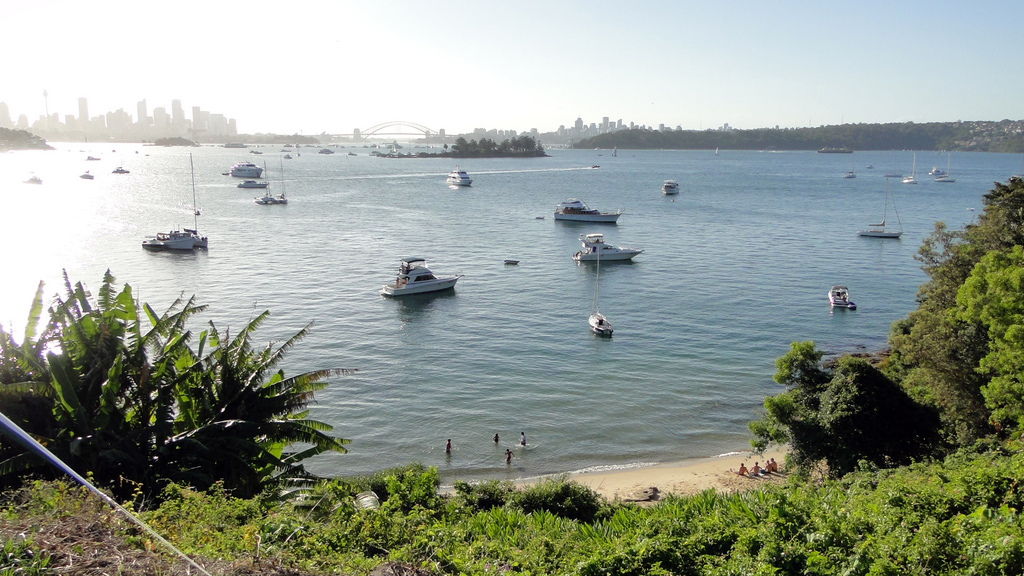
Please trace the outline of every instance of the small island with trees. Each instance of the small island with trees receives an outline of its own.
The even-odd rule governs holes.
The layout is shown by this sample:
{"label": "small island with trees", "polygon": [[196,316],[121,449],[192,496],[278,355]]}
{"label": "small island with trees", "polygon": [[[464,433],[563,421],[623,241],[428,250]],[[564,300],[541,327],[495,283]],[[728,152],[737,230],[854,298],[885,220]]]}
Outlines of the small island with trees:
{"label": "small island with trees", "polygon": [[421,152],[412,154],[403,154],[395,153],[378,155],[385,157],[402,158],[522,158],[548,157],[542,145],[532,137],[524,135],[505,140],[499,144],[487,138],[467,141],[464,137],[459,137],[452,146],[443,145],[444,152],[438,153]]}

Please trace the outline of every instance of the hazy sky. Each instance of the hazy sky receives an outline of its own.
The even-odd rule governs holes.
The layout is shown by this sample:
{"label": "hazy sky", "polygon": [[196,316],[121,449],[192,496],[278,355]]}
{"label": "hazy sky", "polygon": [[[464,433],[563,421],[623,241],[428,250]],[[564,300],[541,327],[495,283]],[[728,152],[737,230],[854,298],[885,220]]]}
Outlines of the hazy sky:
{"label": "hazy sky", "polygon": [[589,124],[607,116],[613,121],[697,129],[730,125],[739,128],[816,126],[820,124],[1024,119],[1024,62],[1018,33],[1024,18],[1024,3],[1019,0],[964,2],[945,1],[769,2],[661,1],[455,0],[441,1],[247,0],[180,0],[172,2],[112,0],[0,0],[4,17],[0,37],[0,95],[14,118],[23,113],[33,122],[48,111],[78,116],[77,98],[87,97],[91,116],[121,108],[136,117],[136,102],[146,98],[150,112],[179,98],[190,118],[192,105],[236,119],[240,132],[341,133],[399,119],[454,133],[483,128],[550,131],[581,118]]}

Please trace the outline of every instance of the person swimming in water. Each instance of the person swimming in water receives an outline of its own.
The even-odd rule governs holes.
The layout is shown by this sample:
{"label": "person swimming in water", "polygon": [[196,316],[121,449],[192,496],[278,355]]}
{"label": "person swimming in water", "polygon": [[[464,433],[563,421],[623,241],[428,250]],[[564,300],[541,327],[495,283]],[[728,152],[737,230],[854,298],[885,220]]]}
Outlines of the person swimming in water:
{"label": "person swimming in water", "polygon": [[451,439],[448,439],[445,446],[445,452],[449,454],[451,453],[452,449]]}
{"label": "person swimming in water", "polygon": [[526,446],[527,444],[525,433],[526,432],[521,432],[520,445],[522,446]]}
{"label": "person swimming in water", "polygon": [[499,435],[500,434],[496,433],[493,438],[493,442],[496,444],[499,443]]}

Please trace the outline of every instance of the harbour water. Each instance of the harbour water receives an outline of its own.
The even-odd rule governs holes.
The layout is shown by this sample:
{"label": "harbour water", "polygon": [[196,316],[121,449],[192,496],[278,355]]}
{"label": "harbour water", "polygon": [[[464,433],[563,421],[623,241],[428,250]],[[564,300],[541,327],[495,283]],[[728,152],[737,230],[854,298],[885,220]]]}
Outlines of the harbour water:
{"label": "harbour water", "polygon": [[[925,173],[930,165],[946,166],[946,154],[918,152],[918,186],[889,181],[905,234],[898,240],[862,238],[855,233],[882,218],[886,172],[910,172],[912,152],[858,152],[852,155],[805,152],[676,151],[549,150],[550,158],[470,160],[374,158],[362,147],[337,148],[334,155],[318,155],[315,148],[289,149],[294,159],[282,160],[284,147],[261,147],[262,156],[220,147],[164,148],[125,144],[55,144],[57,151],[0,153],[0,181],[4,196],[0,322],[20,335],[37,282],[44,280],[47,296],[62,292],[62,271],[96,291],[106,269],[159,311],[193,293],[220,329],[241,327],[258,311],[270,309],[272,318],[256,335],[265,342],[282,340],[313,321],[312,335],[289,352],[284,368],[288,373],[323,368],[355,368],[319,393],[311,414],[351,441],[349,454],[320,456],[308,468],[326,475],[360,474],[415,461],[438,467],[444,479],[519,478],[587,469],[643,466],[745,450],[748,444],[747,422],[757,417],[764,397],[781,390],[772,380],[774,362],[794,340],[812,340],[830,354],[883,348],[890,323],[914,309],[916,289],[925,278],[913,256],[937,220],[958,229],[982,211],[982,194],[1022,169],[1020,155],[954,153],[951,164],[956,183],[935,183]],[[594,337],[586,326],[595,287],[595,266],[572,261],[580,233],[603,232],[608,243],[645,249],[632,263],[601,263],[600,307],[616,327],[611,339]],[[405,299],[385,299],[377,293],[406,256],[425,256],[435,272],[464,274],[454,291]],[[184,254],[144,252],[140,244],[145,235],[193,224],[189,154],[194,158],[201,232],[210,236],[210,250]],[[236,161],[266,162],[271,193],[287,192],[288,206],[260,206],[224,172]],[[554,222],[554,204],[574,196],[598,209],[625,211],[616,226]],[[846,284],[859,309],[830,311],[825,294],[832,284]],[[473,177],[472,187],[449,189],[444,178],[457,163]],[[664,179],[679,180],[681,194],[665,197],[659,190]],[[516,452],[510,466],[502,457],[507,446]],[[520,431],[528,435],[527,449],[517,447]],[[21,183],[35,173],[43,185]],[[111,174],[121,164],[131,174]],[[78,178],[89,169],[95,180]]]}

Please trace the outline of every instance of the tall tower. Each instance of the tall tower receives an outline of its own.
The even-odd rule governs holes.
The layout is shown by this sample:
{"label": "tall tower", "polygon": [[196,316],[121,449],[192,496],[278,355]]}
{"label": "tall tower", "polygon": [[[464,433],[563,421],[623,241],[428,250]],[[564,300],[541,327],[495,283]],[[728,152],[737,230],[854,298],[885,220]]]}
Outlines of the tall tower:
{"label": "tall tower", "polygon": [[78,119],[80,123],[87,123],[89,119],[87,99],[81,96],[78,100],[79,115]]}
{"label": "tall tower", "polygon": [[137,103],[137,123],[141,125],[147,125],[149,122],[147,104],[145,98]]}
{"label": "tall tower", "polygon": [[172,100],[172,105],[171,120],[173,125],[177,125],[184,124],[185,120],[183,107],[180,100]]}

